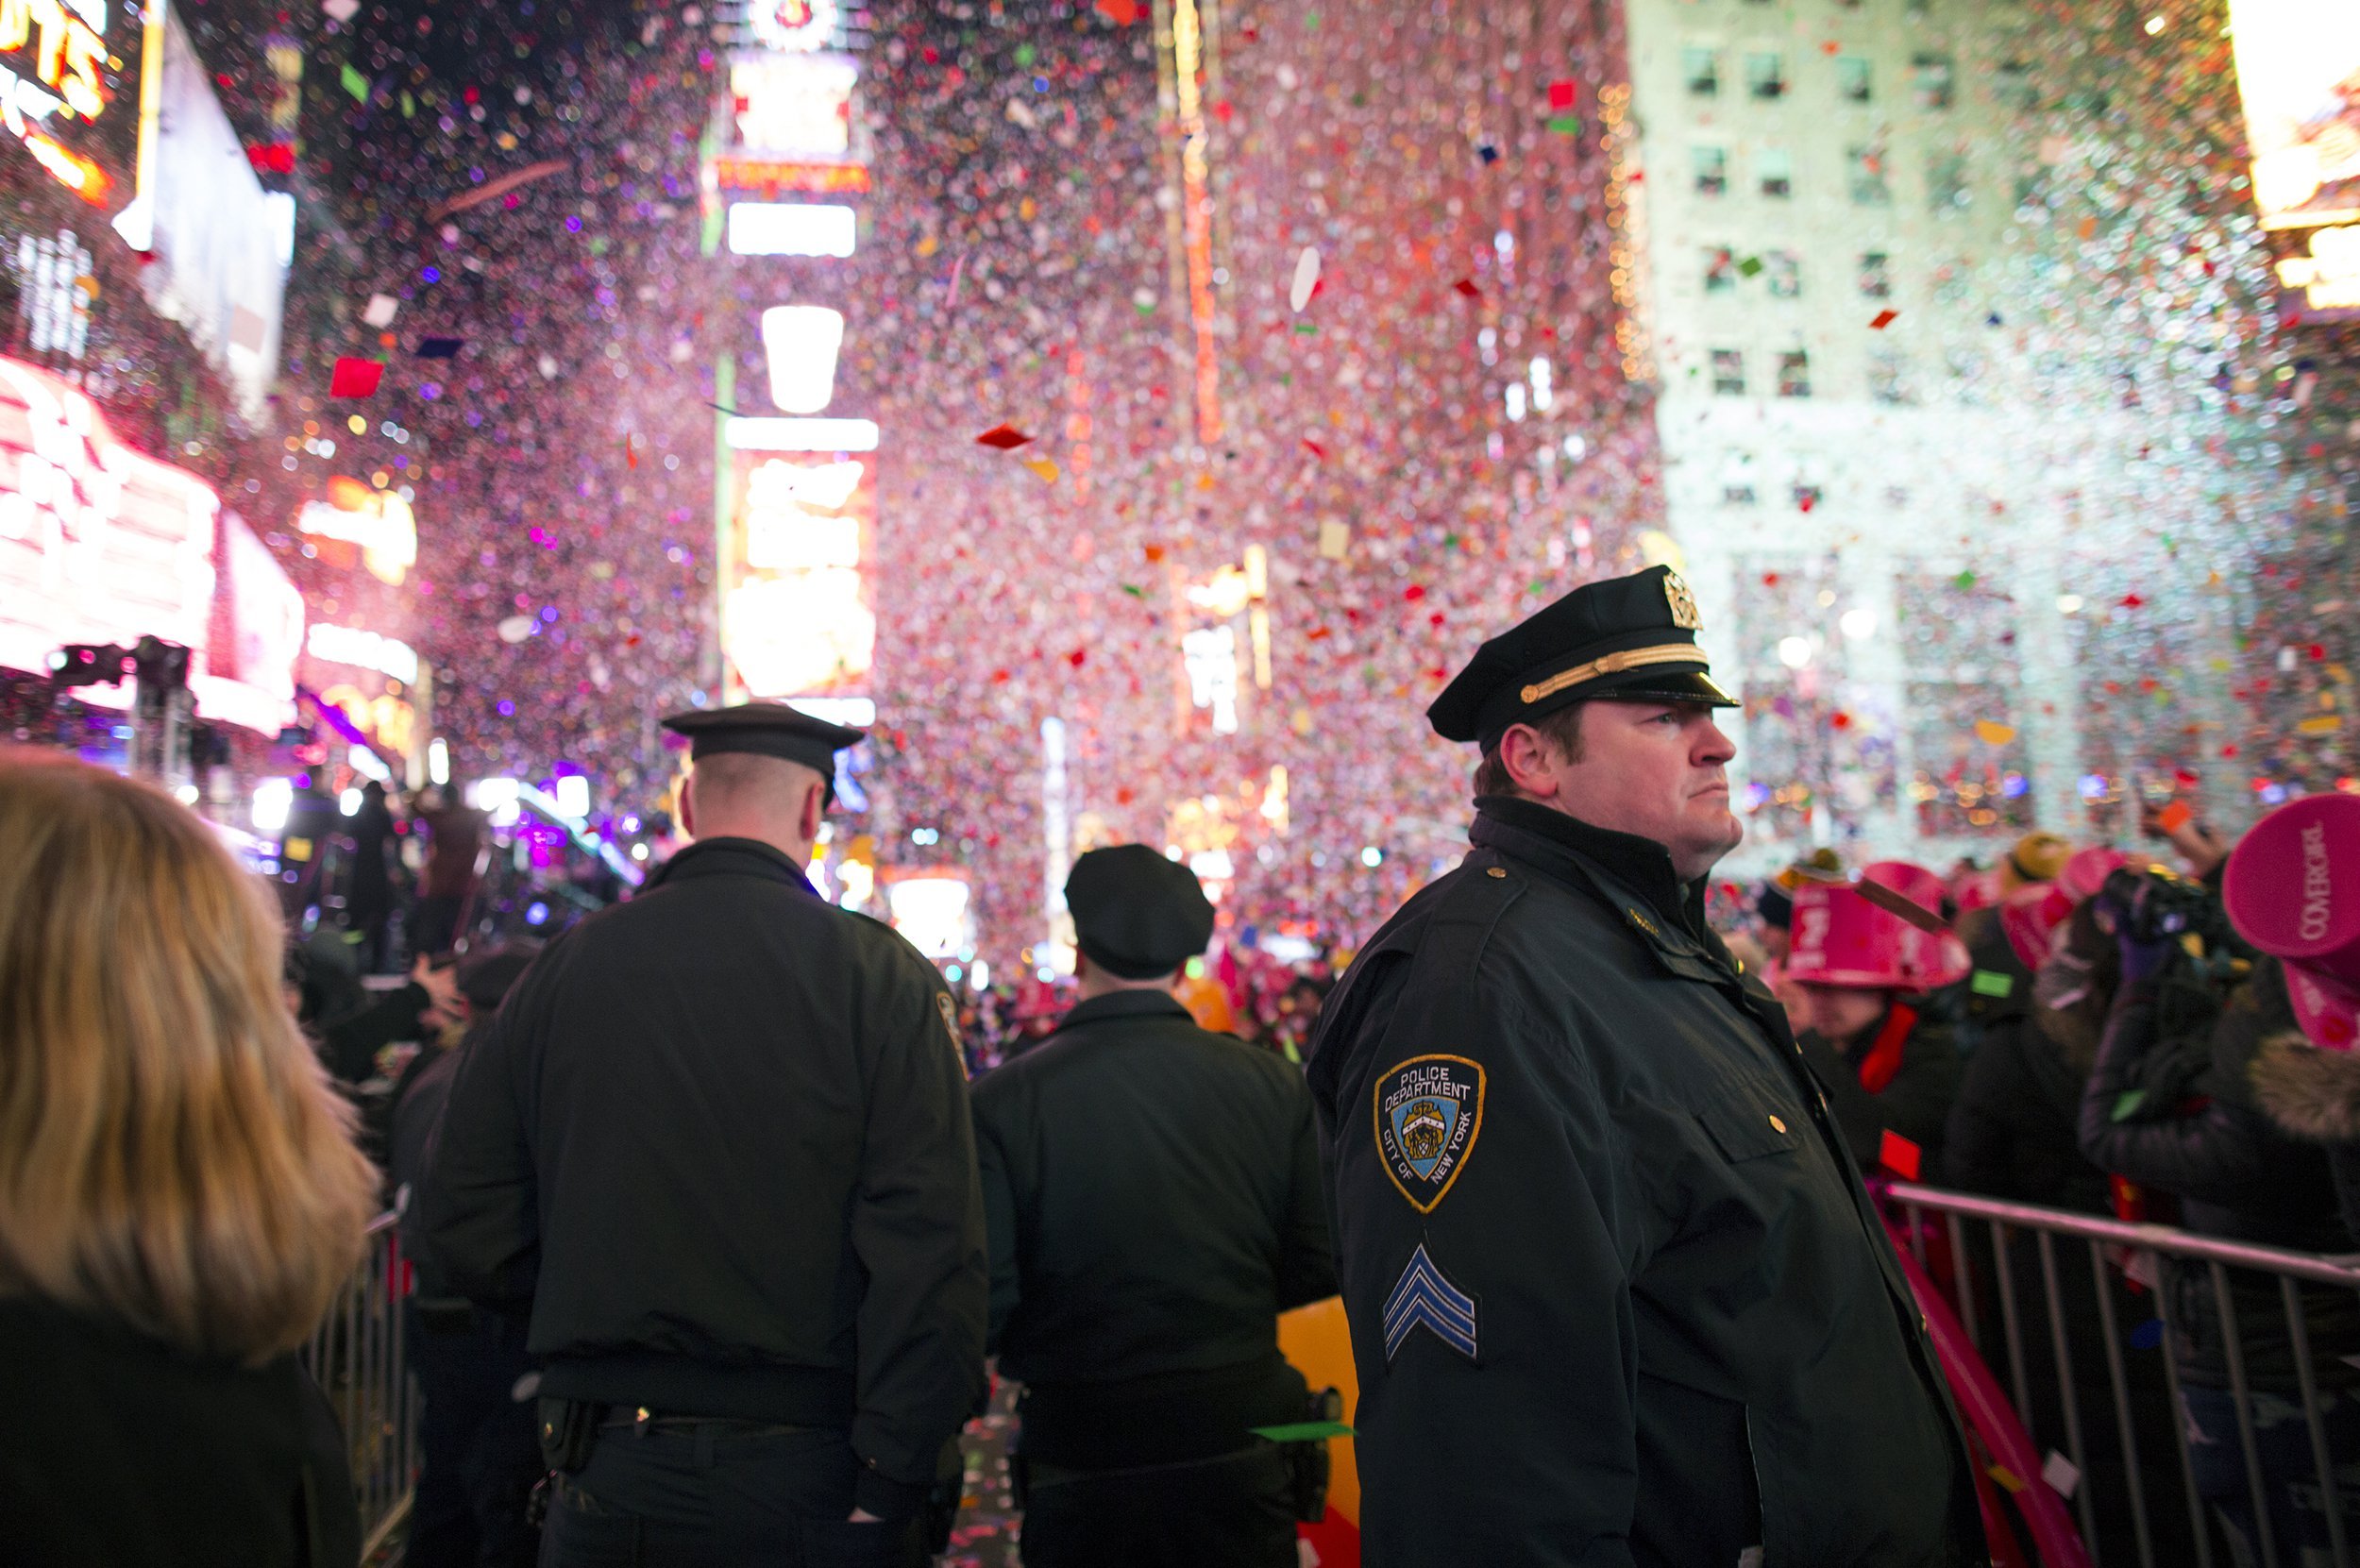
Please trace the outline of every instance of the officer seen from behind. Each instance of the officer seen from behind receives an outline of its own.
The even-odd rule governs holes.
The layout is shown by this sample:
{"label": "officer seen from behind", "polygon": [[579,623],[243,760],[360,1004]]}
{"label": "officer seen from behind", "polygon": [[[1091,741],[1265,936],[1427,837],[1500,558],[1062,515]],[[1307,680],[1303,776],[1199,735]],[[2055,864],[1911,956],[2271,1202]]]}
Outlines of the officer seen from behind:
{"label": "officer seen from behind", "polygon": [[696,843],[668,861],[638,897],[584,920],[552,942],[510,996],[486,1037],[462,1055],[421,1208],[430,1241],[459,1290],[481,1303],[531,1299],[530,1350],[543,1365],[541,1435],[556,1476],[546,1523],[545,1564],[901,1565],[918,1559],[920,1513],[943,1452],[982,1393],[986,1281],[982,1209],[952,1002],[933,967],[888,927],[821,900],[803,874],[831,796],[834,753],[862,735],[782,705],[758,703],[667,718],[694,746],[680,819]]}
{"label": "officer seen from behind", "polygon": [[1025,1505],[1021,1547],[1027,1568],[1293,1568],[1297,1477],[1314,1486],[1324,1449],[1274,1445],[1253,1431],[1306,1420],[1306,1385],[1276,1350],[1276,1314],[1334,1292],[1310,1099],[1296,1070],[1272,1054],[1197,1027],[1171,990],[1184,963],[1205,951],[1215,917],[1193,873],[1145,846],[1093,850],[1075,862],[1065,893],[1076,925],[1081,999],[1047,1041],[977,1081],[972,1098],[992,1256],[991,1331],[1003,1373],[1025,1384],[1017,1464]]}
{"label": "officer seen from behind", "polygon": [[1364,1561],[1372,1568],[1481,1563],[1486,1568],[1830,1568],[1979,1563],[1984,1556],[1966,1451],[1908,1285],[1774,998],[1738,971],[1702,917],[1703,879],[1741,837],[1723,771],[1733,751],[1711,714],[1733,701],[1711,680],[1687,587],[1662,567],[1583,586],[1483,647],[1428,711],[1444,739],[1481,745],[1471,850],[1458,868],[1419,891],[1364,947],[1324,1013],[1310,1071],[1332,1185],[1339,1268],[1356,1351]]}

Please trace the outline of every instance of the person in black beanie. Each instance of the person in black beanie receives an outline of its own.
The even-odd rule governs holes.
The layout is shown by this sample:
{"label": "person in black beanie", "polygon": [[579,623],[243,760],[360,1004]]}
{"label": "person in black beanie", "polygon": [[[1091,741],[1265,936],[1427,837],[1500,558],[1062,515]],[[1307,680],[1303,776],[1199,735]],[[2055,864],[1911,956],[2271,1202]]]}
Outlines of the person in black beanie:
{"label": "person in black beanie", "polygon": [[1184,964],[1205,949],[1215,916],[1192,871],[1140,844],[1090,851],[1075,863],[1065,891],[1076,926],[1081,1000],[1046,1041],[978,1080],[971,1096],[992,1261],[990,1338],[1002,1373],[1025,1384],[1017,1465],[1025,1511],[1020,1545],[1029,1568],[1222,1563],[1238,1568],[1287,1568],[1296,1562],[1296,1476],[1324,1457],[1324,1445],[1276,1445],[1253,1430],[1304,1421],[1307,1388],[1276,1349],[1276,1315],[1335,1291],[1310,1098],[1299,1072],[1280,1056],[1198,1027],[1170,990]]}

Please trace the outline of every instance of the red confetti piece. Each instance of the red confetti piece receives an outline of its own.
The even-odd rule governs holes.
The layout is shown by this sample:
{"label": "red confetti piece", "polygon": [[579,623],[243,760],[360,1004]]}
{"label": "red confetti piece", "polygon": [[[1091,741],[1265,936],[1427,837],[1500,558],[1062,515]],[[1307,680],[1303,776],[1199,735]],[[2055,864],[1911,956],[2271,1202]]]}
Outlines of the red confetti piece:
{"label": "red confetti piece", "polygon": [[2316,662],[2320,662],[2326,660],[2327,652],[2323,645],[2315,643],[2307,646],[2308,658]]}
{"label": "red confetti piece", "polygon": [[1323,626],[1314,629],[1306,633],[1306,640],[1316,641],[1324,639],[1333,634],[1330,628]]}
{"label": "red confetti piece", "polygon": [[1463,296],[1470,298],[1477,298],[1481,296],[1481,290],[1468,278],[1462,277],[1454,282],[1453,288]]}
{"label": "red confetti piece", "polygon": [[631,437],[627,436],[624,443],[628,467],[633,470],[637,467],[637,461],[635,447]]}
{"label": "red confetti piece", "polygon": [[1888,1128],[1883,1130],[1881,1135],[1879,1162],[1905,1180],[1913,1181],[1918,1179],[1922,1166],[1922,1150],[1918,1144]]}
{"label": "red confetti piece", "polygon": [[2119,602],[2120,607],[2127,609],[2135,609],[2143,607],[2145,600],[2135,593],[2125,595]]}
{"label": "red confetti piece", "polygon": [[1575,108],[1576,85],[1571,79],[1559,79],[1548,83],[1548,102],[1552,110],[1561,112]]}
{"label": "red confetti piece", "polygon": [[1013,449],[1032,442],[1035,438],[1003,422],[984,432],[975,438],[976,443],[1003,450]]}
{"label": "red confetti piece", "polygon": [[1830,715],[1829,721],[1831,727],[1838,730],[1848,729],[1853,721],[1847,712],[1838,711]]}
{"label": "red confetti piece", "polygon": [[1303,438],[1301,443],[1303,447],[1316,457],[1323,461],[1327,454],[1324,448],[1318,444],[1306,438]]}
{"label": "red confetti piece", "polygon": [[1424,598],[1426,591],[1422,585],[1412,584],[1406,589],[1404,595],[1405,601],[1415,602]]}
{"label": "red confetti piece", "polygon": [[329,392],[331,397],[367,398],[379,391],[385,366],[382,362],[350,357],[339,357],[334,362]]}
{"label": "red confetti piece", "polygon": [[1087,649],[1077,649],[1066,656],[1067,661],[1072,667],[1079,668],[1085,664],[1087,657]]}
{"label": "red confetti piece", "polygon": [[2158,817],[2158,827],[2166,834],[2173,833],[2193,819],[2194,812],[2184,801],[2175,801],[2165,807]]}
{"label": "red confetti piece", "polygon": [[1137,22],[1139,12],[1136,0],[1096,0],[1095,9],[1116,26],[1129,26]]}
{"label": "red confetti piece", "polygon": [[1165,558],[1166,552],[1165,548],[1159,545],[1151,544],[1144,547],[1144,553],[1146,560],[1152,563],[1161,562]]}
{"label": "red confetti piece", "polygon": [[1889,308],[1880,311],[1869,322],[1870,329],[1882,330],[1897,318],[1898,312]]}

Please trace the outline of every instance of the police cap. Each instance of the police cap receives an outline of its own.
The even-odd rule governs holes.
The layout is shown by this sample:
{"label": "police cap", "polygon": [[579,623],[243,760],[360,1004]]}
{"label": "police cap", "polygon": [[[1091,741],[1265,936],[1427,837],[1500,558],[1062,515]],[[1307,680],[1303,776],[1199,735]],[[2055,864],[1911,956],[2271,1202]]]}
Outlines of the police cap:
{"label": "police cap", "polygon": [[818,718],[782,702],[761,700],[715,709],[698,709],[673,715],[661,720],[665,728],[690,739],[692,760],[730,751],[775,757],[807,766],[832,782],[835,772],[835,753],[866,738],[866,731]]}
{"label": "police cap", "polygon": [[1146,980],[1168,974],[1205,951],[1214,929],[1214,911],[1192,870],[1144,845],[1130,844],[1093,850],[1077,858],[1066,882],[1065,896],[1075,923],[1077,947],[1093,964],[1122,979]]}
{"label": "police cap", "polygon": [[1510,725],[1531,722],[1573,703],[1594,699],[1737,706],[1736,700],[1710,677],[1707,656],[1695,642],[1700,620],[1687,584],[1666,565],[1583,585],[1483,645],[1428,709],[1429,722],[1443,738],[1494,748]]}

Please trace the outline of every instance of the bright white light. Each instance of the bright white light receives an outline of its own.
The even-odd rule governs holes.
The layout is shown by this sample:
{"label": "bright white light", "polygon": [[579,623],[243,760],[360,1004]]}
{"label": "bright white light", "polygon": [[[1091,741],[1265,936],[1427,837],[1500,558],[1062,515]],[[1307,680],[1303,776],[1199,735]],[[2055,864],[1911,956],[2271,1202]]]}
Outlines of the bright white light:
{"label": "bright white light", "polygon": [[2057,607],[2060,613],[2066,615],[2078,614],[2084,606],[2083,597],[2077,594],[2065,594],[2060,596],[2057,601]]}
{"label": "bright white light", "polygon": [[919,877],[894,882],[887,890],[892,924],[922,953],[931,958],[952,957],[967,943],[969,887],[964,880],[943,877]]}
{"label": "bright white light", "polygon": [[351,746],[347,751],[347,761],[355,771],[380,784],[392,784],[393,775],[388,766],[365,746]]}
{"label": "bright white light", "polygon": [[568,774],[556,778],[553,795],[560,814],[578,819],[588,818],[591,805],[589,782],[585,775]]}
{"label": "bright white light", "polygon": [[1226,850],[1215,849],[1196,852],[1188,858],[1189,868],[1202,880],[1212,882],[1224,882],[1234,879],[1236,873],[1235,863]]}
{"label": "bright white light", "polygon": [[374,670],[408,683],[416,683],[419,663],[415,651],[405,644],[363,629],[344,627],[317,621],[307,628],[306,649],[313,657]]}
{"label": "bright white light", "polygon": [[1383,850],[1374,846],[1366,846],[1360,852],[1359,858],[1364,867],[1374,868],[1381,865],[1384,857]]}
{"label": "bright white light", "polygon": [[832,398],[835,365],[843,336],[844,319],[840,312],[818,306],[777,306],[765,310],[760,321],[768,366],[772,401],[785,413],[802,414],[816,413],[827,407]]}
{"label": "bright white light", "polygon": [[1237,704],[1239,679],[1235,628],[1224,625],[1190,631],[1183,634],[1184,666],[1190,683],[1193,705],[1211,711],[1211,726],[1215,733],[1236,733],[1239,726]]}
{"label": "bright white light", "polygon": [[856,253],[856,226],[854,210],[845,205],[745,202],[731,203],[727,218],[727,244],[733,254],[806,256],[844,259]]}
{"label": "bright white light", "polygon": [[466,797],[469,804],[480,810],[496,813],[504,807],[513,811],[519,797],[519,782],[512,777],[494,777],[478,781],[467,788]]}
{"label": "bright white light", "polygon": [[733,449],[807,452],[866,452],[877,449],[880,432],[874,422],[861,419],[787,418],[731,416],[725,426],[725,441]]}
{"label": "bright white light", "polygon": [[292,808],[293,786],[291,781],[280,778],[261,780],[253,791],[251,819],[256,831],[266,834],[276,834],[284,829]]}
{"label": "bright white light", "polygon": [[635,861],[646,861],[649,857],[649,851],[647,844],[643,842],[633,844],[631,849],[631,857]]}
{"label": "bright white light", "polygon": [[874,700],[863,697],[804,697],[789,699],[789,705],[808,716],[833,723],[860,728],[871,727],[877,718]]}
{"label": "bright white light", "polygon": [[1852,641],[1863,640],[1873,635],[1877,627],[1877,616],[1875,611],[1865,608],[1855,608],[1846,612],[1839,619],[1839,627],[1844,636]]}
{"label": "bright white light", "polygon": [[1812,646],[1807,638],[1800,636],[1790,636],[1780,640],[1777,650],[1779,661],[1789,668],[1800,669],[1810,665],[1814,654]]}
{"label": "bright white light", "polygon": [[447,742],[442,737],[436,737],[430,741],[428,752],[428,769],[430,781],[437,786],[446,785],[450,782],[449,759]]}
{"label": "bright white light", "polygon": [[197,802],[200,793],[196,785],[193,782],[177,786],[172,793],[182,805],[193,806]]}
{"label": "bright white light", "polygon": [[987,989],[989,985],[989,965],[986,960],[977,959],[972,967],[970,978],[973,988],[979,993]]}
{"label": "bright white light", "polygon": [[1505,389],[1505,400],[1507,415],[1511,422],[1521,422],[1526,416],[1526,386],[1521,382],[1509,382]]}
{"label": "bright white light", "polygon": [[266,193],[263,196],[267,216],[266,222],[273,243],[274,251],[281,266],[291,266],[294,259],[296,231],[296,200],[292,193]]}
{"label": "bright white light", "polygon": [[1535,356],[1530,362],[1529,368],[1532,405],[1535,410],[1545,412],[1551,407],[1553,400],[1553,368],[1547,357]]}
{"label": "bright white light", "polygon": [[346,788],[339,797],[339,810],[342,817],[350,818],[356,816],[361,807],[363,798],[362,790],[358,786]]}

